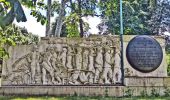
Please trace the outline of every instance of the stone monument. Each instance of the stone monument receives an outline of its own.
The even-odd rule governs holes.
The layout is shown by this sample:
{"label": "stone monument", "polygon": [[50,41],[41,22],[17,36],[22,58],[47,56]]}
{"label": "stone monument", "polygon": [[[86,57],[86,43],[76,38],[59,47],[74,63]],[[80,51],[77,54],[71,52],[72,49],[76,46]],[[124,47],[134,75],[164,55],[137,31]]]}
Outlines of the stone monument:
{"label": "stone monument", "polygon": [[[155,36],[124,36],[124,49],[123,53],[124,59],[124,72],[125,76],[122,77],[121,65],[121,54],[119,36],[109,36],[93,35],[87,38],[50,38],[46,37],[42,38],[40,42],[36,45],[18,45],[14,47],[10,47],[6,48],[10,55],[9,59],[3,59],[2,76],[2,81],[1,79],[2,86],[0,89],[0,94],[2,95],[6,94],[29,95],[75,95],[73,94],[88,96],[106,95],[106,90],[109,96],[123,96],[125,92],[128,89],[134,90],[134,96],[139,96],[141,92],[146,91],[149,95],[153,88],[161,90],[159,95],[163,94],[164,86],[170,86],[170,78],[167,77],[167,73],[165,55],[165,41],[163,37]],[[122,79],[123,78],[125,83],[122,83]]]}

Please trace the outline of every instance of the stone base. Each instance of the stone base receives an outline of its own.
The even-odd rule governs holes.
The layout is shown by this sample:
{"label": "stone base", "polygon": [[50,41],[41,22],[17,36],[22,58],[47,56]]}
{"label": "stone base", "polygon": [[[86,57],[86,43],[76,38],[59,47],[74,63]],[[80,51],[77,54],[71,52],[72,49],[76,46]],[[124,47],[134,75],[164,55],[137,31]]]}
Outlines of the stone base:
{"label": "stone base", "polygon": [[164,87],[169,86],[170,86],[170,77],[126,77],[125,80],[125,86],[166,86]]}
{"label": "stone base", "polygon": [[126,91],[130,91],[132,94],[132,96],[141,96],[143,91],[143,93],[148,93],[146,94],[151,95],[151,90],[152,92],[154,88],[154,91],[160,95],[164,95],[164,91],[166,91],[165,87],[159,86],[127,86],[129,87],[123,86],[77,86],[79,87],[75,86],[20,86],[14,87],[15,86],[11,87],[1,87],[0,90],[0,95],[27,95],[27,96],[31,95],[42,96],[40,95],[47,96],[76,96],[74,95],[81,96],[104,96],[109,95],[107,96],[121,97],[127,95],[128,92]]}
{"label": "stone base", "polygon": [[0,89],[0,95],[37,95],[37,96],[41,95],[46,96],[46,95],[59,96],[72,96],[76,95],[83,96],[105,96],[105,95],[117,97],[121,97],[127,95],[127,93],[131,92],[133,96],[139,96],[143,94],[141,93],[147,93],[145,94],[151,95],[151,93],[153,90],[160,95],[164,95],[164,92],[168,89],[166,88],[170,89],[170,77],[154,78],[156,77],[125,77],[125,86],[112,86],[108,85],[102,86],[98,85],[98,86],[76,86],[38,86],[2,86]]}

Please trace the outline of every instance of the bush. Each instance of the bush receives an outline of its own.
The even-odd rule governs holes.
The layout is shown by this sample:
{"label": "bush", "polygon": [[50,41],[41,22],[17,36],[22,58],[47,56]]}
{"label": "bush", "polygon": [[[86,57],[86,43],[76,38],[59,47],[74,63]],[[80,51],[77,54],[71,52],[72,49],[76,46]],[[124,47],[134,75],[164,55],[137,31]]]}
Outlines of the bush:
{"label": "bush", "polygon": [[169,77],[170,75],[170,53],[166,55],[167,61],[167,71]]}
{"label": "bush", "polygon": [[129,88],[128,86],[126,91],[125,89],[125,93],[124,96],[127,97],[132,97],[133,95],[134,90]]}

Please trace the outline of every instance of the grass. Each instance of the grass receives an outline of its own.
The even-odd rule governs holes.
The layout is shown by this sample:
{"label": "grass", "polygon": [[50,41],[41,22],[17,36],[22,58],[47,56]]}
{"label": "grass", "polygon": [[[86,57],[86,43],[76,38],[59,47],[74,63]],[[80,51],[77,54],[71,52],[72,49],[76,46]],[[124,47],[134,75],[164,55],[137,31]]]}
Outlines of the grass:
{"label": "grass", "polygon": [[170,97],[156,97],[158,98],[150,97],[145,97],[147,98],[142,97],[138,97],[124,98],[126,97],[122,98],[107,97],[88,97],[74,96],[59,97],[49,97],[51,96],[47,97],[46,96],[36,97],[24,97],[20,96],[22,97],[14,96],[0,96],[0,100],[170,100]]}

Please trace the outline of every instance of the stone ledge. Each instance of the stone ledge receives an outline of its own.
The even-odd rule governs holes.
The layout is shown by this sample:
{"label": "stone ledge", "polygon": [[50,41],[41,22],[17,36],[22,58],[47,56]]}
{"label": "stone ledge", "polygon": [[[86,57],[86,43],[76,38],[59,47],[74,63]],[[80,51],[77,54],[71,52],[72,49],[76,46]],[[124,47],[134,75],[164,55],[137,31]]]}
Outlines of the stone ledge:
{"label": "stone ledge", "polygon": [[125,86],[170,86],[170,77],[125,77]]}
{"label": "stone ledge", "polygon": [[35,95],[43,95],[61,96],[71,96],[77,94],[75,95],[84,96],[103,96],[107,94],[108,96],[112,96],[119,97],[124,96],[128,90],[132,91],[134,97],[135,96],[140,96],[141,94],[141,92],[145,92],[150,95],[153,90],[161,95],[164,95],[165,87],[157,86],[127,86],[129,87],[123,86],[76,86],[78,87],[74,86],[20,86],[15,87],[11,86],[7,87],[4,86],[0,88],[0,95]]}

